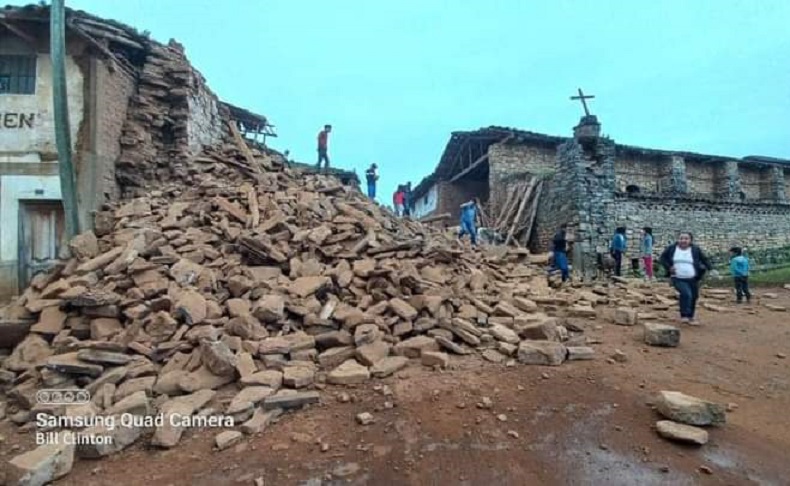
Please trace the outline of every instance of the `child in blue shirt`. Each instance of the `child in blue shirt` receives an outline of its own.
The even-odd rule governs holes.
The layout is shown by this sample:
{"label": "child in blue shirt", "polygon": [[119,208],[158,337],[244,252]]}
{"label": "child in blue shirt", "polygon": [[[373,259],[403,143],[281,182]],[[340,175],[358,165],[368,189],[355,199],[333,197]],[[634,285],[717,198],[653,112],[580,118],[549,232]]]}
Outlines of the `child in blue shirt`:
{"label": "child in blue shirt", "polygon": [[730,270],[733,277],[735,286],[737,303],[742,303],[744,295],[746,298],[746,302],[750,304],[751,294],[749,290],[748,280],[749,274],[749,261],[747,257],[743,255],[741,247],[732,247],[730,250],[731,257],[730,264]]}

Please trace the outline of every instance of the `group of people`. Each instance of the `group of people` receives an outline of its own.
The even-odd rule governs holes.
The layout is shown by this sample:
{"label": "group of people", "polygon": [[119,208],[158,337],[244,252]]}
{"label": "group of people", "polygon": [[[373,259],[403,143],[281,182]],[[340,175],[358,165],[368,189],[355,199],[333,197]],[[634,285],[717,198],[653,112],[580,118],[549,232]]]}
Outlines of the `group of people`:
{"label": "group of people", "polygon": [[411,182],[407,182],[406,184],[399,185],[393,195],[393,206],[397,217],[410,217],[411,215],[413,201],[412,198],[412,189]]}
{"label": "group of people", "polygon": [[[713,268],[709,259],[700,246],[694,244],[692,232],[683,231],[678,234],[677,241],[667,246],[660,255],[659,262],[669,278],[672,286],[677,290],[681,322],[691,325],[699,324],[696,318],[696,307],[699,296],[700,283],[707,272]],[[733,278],[736,294],[736,302],[740,304],[745,300],[748,304],[751,299],[749,284],[750,263],[742,248],[735,246],[730,249],[730,271]],[[569,279],[568,258],[568,244],[567,225],[563,224],[553,237],[553,255],[554,265],[560,272],[563,283]],[[654,280],[653,254],[654,240],[652,227],[645,227],[641,229],[640,253],[646,279]],[[626,227],[617,227],[610,245],[610,254],[614,262],[614,274],[620,276],[622,272],[622,261],[627,249]]]}

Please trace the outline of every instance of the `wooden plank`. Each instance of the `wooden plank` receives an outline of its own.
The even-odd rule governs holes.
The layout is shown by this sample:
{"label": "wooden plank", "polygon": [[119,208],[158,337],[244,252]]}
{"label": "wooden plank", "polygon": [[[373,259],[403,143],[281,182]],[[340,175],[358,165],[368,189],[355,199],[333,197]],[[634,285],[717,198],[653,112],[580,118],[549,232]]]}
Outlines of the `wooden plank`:
{"label": "wooden plank", "polygon": [[526,231],[524,239],[524,246],[528,246],[537,212],[544,182],[542,179],[539,183],[535,193],[534,199],[526,227]]}
{"label": "wooden plank", "polygon": [[530,184],[528,188],[526,193],[523,198],[511,226],[507,237],[505,241],[505,245],[508,245],[514,234],[516,227],[527,202],[529,199],[537,184],[535,179],[533,179]]}
{"label": "wooden plank", "polygon": [[251,213],[250,224],[253,229],[258,227],[260,223],[260,213],[258,201],[257,196],[257,192],[254,187],[251,187],[247,195],[248,201],[248,205]]}
{"label": "wooden plank", "polygon": [[0,25],[2,25],[10,31],[27,42],[32,48],[38,48],[35,37],[21,29],[21,28],[14,25],[9,22],[0,19]]}
{"label": "wooden plank", "polygon": [[449,180],[450,183],[454,182],[463,177],[472,171],[484,162],[488,161],[488,154],[486,153],[477,159],[464,169]]}
{"label": "wooden plank", "polygon": [[440,214],[424,218],[419,220],[420,223],[428,223],[441,220],[443,219],[447,219],[451,218],[451,214],[449,213],[444,213]]}
{"label": "wooden plank", "polygon": [[257,163],[249,148],[237,129],[236,124],[233,120],[228,120],[228,126],[235,143],[245,158],[250,168],[251,169],[256,172],[260,172],[260,167]]}

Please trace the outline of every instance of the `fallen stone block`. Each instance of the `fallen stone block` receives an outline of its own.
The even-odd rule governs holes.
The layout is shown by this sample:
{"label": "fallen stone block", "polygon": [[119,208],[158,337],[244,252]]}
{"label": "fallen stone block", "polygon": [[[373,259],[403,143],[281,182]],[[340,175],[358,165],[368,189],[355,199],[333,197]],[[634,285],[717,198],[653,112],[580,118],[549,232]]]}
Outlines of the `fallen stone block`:
{"label": "fallen stone block", "polygon": [[72,469],[75,452],[75,446],[71,440],[67,440],[65,435],[73,432],[62,432],[53,434],[51,443],[42,445],[30,451],[17,456],[9,461],[6,472],[5,483],[11,485],[38,486],[47,484],[68,474]]}
{"label": "fallen stone block", "polygon": [[327,383],[342,385],[347,385],[363,383],[370,379],[370,372],[367,367],[363,366],[354,360],[348,360],[327,374]]}
{"label": "fallen stone block", "polygon": [[215,438],[215,443],[217,447],[220,451],[224,450],[240,442],[243,438],[243,433],[236,431],[225,431],[218,434]]}
{"label": "fallen stone block", "polygon": [[619,325],[628,326],[635,326],[638,322],[639,315],[636,309],[624,308],[622,307],[615,310],[614,318],[614,322]]}
{"label": "fallen stone block", "polygon": [[489,328],[489,331],[497,340],[512,344],[518,344],[521,340],[516,332],[502,325],[496,324]]}
{"label": "fallen stone block", "polygon": [[408,365],[409,359],[403,356],[388,356],[375,364],[370,370],[372,376],[379,378],[387,377],[404,368]]}
{"label": "fallen stone block", "polygon": [[424,351],[421,356],[421,362],[424,366],[433,367],[446,368],[449,363],[449,356],[445,353],[441,352],[429,351]]}
{"label": "fallen stone block", "polygon": [[439,349],[438,345],[435,339],[427,336],[416,336],[403,341],[402,341],[394,346],[393,350],[394,354],[405,356],[409,358],[419,358],[423,350],[432,351],[438,351]]}
{"label": "fallen stone block", "polygon": [[675,391],[660,391],[655,406],[657,411],[665,417],[673,421],[689,425],[699,426],[712,425],[723,425],[726,421],[726,406],[707,401]]}
{"label": "fallen stone block", "polygon": [[256,434],[262,432],[278,418],[284,412],[279,408],[268,410],[264,410],[261,408],[257,408],[252,417],[241,425],[242,432],[249,435]]}
{"label": "fallen stone block", "polygon": [[283,385],[293,388],[303,388],[313,384],[315,375],[314,370],[307,367],[299,366],[288,366],[283,369],[283,379],[282,381]]}
{"label": "fallen stone block", "polygon": [[667,439],[680,442],[700,445],[705,445],[708,441],[708,432],[700,428],[667,420],[663,420],[656,423],[656,430],[659,435]]}
{"label": "fallen stone block", "polygon": [[559,366],[565,361],[567,354],[567,350],[565,346],[560,343],[549,341],[531,341],[525,340],[520,343],[517,355],[518,361],[524,364],[554,366]]}
{"label": "fallen stone block", "polygon": [[595,356],[595,352],[593,348],[584,346],[568,346],[567,348],[569,361],[584,360],[593,360]]}
{"label": "fallen stone block", "polygon": [[654,323],[644,323],[644,339],[645,343],[652,346],[665,347],[677,347],[680,342],[680,330],[676,327],[669,325]]}
{"label": "fallen stone block", "polygon": [[247,376],[243,376],[240,381],[243,386],[267,386],[276,391],[281,387],[283,379],[283,375],[282,371],[274,370],[263,370]]}
{"label": "fallen stone block", "polygon": [[98,425],[87,429],[81,432],[82,436],[94,438],[92,440],[82,442],[77,445],[76,452],[79,458],[98,458],[110,455],[121,451],[131,445],[139,439],[143,432],[143,428],[134,424],[120,426],[120,417],[116,417],[116,425],[112,428],[102,425]]}
{"label": "fallen stone block", "polygon": [[320,396],[318,392],[312,391],[307,392],[301,392],[285,395],[277,395],[268,397],[264,399],[263,406],[264,410],[281,409],[288,409],[299,408],[306,405],[318,403]]}

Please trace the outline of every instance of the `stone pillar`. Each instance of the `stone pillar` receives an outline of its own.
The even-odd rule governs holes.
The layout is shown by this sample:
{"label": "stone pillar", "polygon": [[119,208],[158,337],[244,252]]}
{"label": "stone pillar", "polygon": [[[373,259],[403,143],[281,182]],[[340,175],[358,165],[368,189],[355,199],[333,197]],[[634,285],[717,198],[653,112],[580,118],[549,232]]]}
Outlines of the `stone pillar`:
{"label": "stone pillar", "polygon": [[741,183],[740,174],[738,168],[738,162],[734,160],[729,160],[725,162],[725,172],[723,184],[723,196],[728,199],[736,200],[740,199],[741,187]]}
{"label": "stone pillar", "polygon": [[772,166],[770,175],[771,179],[771,196],[773,200],[780,203],[784,203],[788,202],[788,196],[786,192],[784,180],[784,172],[781,166]]}
{"label": "stone pillar", "polygon": [[670,158],[670,192],[677,194],[688,194],[688,185],[686,173],[686,167],[684,158],[682,156],[672,155]]}

